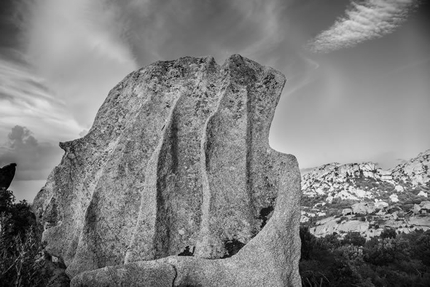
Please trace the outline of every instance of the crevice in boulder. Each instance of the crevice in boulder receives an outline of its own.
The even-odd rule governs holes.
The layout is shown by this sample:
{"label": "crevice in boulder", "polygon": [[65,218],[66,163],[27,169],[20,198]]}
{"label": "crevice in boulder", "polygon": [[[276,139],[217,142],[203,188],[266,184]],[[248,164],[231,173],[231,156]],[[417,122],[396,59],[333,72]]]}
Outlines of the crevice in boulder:
{"label": "crevice in boulder", "polygon": [[53,196],[50,201],[50,203],[45,211],[44,215],[43,216],[43,220],[45,223],[44,228],[45,230],[51,227],[56,226],[57,226],[60,220],[59,217],[58,206],[55,198]]}
{"label": "crevice in boulder", "polygon": [[263,220],[262,221],[261,225],[261,229],[265,226],[271,215],[274,209],[273,206],[270,206],[263,208],[260,210],[259,219]]}
{"label": "crevice in boulder", "polygon": [[239,252],[239,251],[245,244],[236,239],[232,239],[224,242],[225,251],[226,249],[227,253],[221,258],[228,258],[234,255]]}
{"label": "crevice in boulder", "polygon": [[177,255],[180,256],[194,256],[195,247],[193,246],[189,247],[191,246],[186,246],[182,252]]}
{"label": "crevice in boulder", "polygon": [[175,287],[176,286],[176,282],[175,282],[177,279],[178,275],[178,271],[175,265],[173,264],[168,263],[173,269],[175,273],[174,277],[172,281],[172,287]]}

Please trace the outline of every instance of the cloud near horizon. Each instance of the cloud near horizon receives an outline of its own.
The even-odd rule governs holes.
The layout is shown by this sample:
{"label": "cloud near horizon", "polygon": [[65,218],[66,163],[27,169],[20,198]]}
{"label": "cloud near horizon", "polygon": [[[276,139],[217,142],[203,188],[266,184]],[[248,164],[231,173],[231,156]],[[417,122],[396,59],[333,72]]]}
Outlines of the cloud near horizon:
{"label": "cloud near horizon", "polygon": [[395,29],[405,21],[412,9],[418,6],[420,0],[367,0],[360,4],[352,1],[349,8],[346,12],[346,16],[337,20],[333,26],[319,34],[315,39],[308,43],[307,48],[314,53],[328,53],[340,49],[353,47],[362,42],[373,39],[382,37],[395,31]]}
{"label": "cloud near horizon", "polygon": [[54,165],[59,162],[60,159],[63,152],[59,147],[46,142],[40,142],[36,139],[31,131],[25,127],[17,125],[13,127],[8,135],[8,141],[0,144],[0,167],[12,163],[17,163],[17,171],[14,180],[18,181],[35,180],[46,180]]}

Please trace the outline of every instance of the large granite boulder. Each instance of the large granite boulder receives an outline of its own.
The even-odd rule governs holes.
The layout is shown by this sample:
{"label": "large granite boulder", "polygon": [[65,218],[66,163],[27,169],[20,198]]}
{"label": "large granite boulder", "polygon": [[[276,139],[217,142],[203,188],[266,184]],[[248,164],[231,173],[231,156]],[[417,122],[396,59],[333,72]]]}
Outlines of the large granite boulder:
{"label": "large granite boulder", "polygon": [[[52,172],[45,186],[34,200],[35,211],[45,227],[43,238],[47,243],[47,252],[64,260],[71,278],[81,272],[114,265],[120,266],[92,271],[100,275],[92,277],[86,273],[75,280],[76,284],[85,284],[96,278],[103,280],[103,270],[118,277],[105,279],[123,284],[132,278],[141,278],[144,286],[158,286],[147,283],[154,280],[163,286],[183,286],[197,283],[203,286],[299,286],[298,263],[300,254],[299,225],[300,174],[294,157],[278,153],[269,147],[268,140],[270,126],[285,80],[281,73],[234,54],[220,67],[211,57],[203,58],[185,57],[175,61],[158,62],[130,74],[112,90],[97,114],[93,127],[84,138],[59,144],[65,153],[61,162]],[[237,246],[246,245],[235,256],[223,260],[237,251],[229,247],[233,243]],[[257,285],[266,277],[277,283],[272,285]],[[174,257],[185,251],[192,253],[194,258]],[[225,281],[214,280],[223,273]],[[157,280],[161,273],[164,281]]]}

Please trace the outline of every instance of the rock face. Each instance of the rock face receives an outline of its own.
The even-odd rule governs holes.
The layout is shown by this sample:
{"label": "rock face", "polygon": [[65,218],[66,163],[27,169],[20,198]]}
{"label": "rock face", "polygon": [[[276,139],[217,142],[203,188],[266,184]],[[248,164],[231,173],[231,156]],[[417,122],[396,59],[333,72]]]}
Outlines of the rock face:
{"label": "rock face", "polygon": [[7,190],[9,187],[14,177],[16,169],[17,164],[16,163],[13,163],[9,164],[0,168],[0,190]]}
{"label": "rock face", "polygon": [[395,180],[402,183],[403,185],[422,186],[426,186],[430,188],[430,149],[421,153],[416,157],[411,159],[396,166],[392,171],[392,175]]}
{"label": "rock face", "polygon": [[[185,57],[175,61],[158,62],[130,74],[112,90],[97,114],[93,127],[84,138],[59,144],[65,153],[61,162],[53,171],[34,201],[36,214],[46,227],[42,238],[48,243],[47,252],[64,260],[68,274],[72,277],[81,272],[114,265],[127,264],[121,267],[92,271],[101,274],[107,270],[118,275],[115,279],[126,284],[122,275],[131,270],[141,278],[162,275],[167,284],[151,285],[144,280],[142,286],[174,286],[188,282],[202,286],[299,286],[298,262],[300,255],[299,223],[300,213],[300,174],[294,157],[281,154],[269,148],[268,137],[270,126],[285,80],[279,72],[234,54],[221,67],[211,58],[197,58]],[[231,256],[233,252],[227,245],[233,242],[240,245],[247,244],[234,256],[228,259],[206,260]],[[189,249],[197,258],[171,257]],[[262,278],[271,279],[272,285],[260,285]],[[211,276],[224,276],[225,283]],[[78,281],[86,285],[86,275]]]}

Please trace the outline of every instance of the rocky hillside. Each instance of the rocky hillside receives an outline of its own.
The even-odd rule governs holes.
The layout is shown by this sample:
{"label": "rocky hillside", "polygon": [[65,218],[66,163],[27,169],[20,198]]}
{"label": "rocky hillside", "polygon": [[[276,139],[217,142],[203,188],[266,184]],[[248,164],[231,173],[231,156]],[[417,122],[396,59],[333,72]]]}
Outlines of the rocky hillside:
{"label": "rocky hillside", "polygon": [[429,198],[430,192],[430,148],[416,157],[400,164],[389,170],[383,170],[376,164],[371,162],[346,164],[332,163],[315,168],[302,175],[302,215],[301,222],[310,225],[313,233],[318,236],[323,236],[336,232],[341,234],[350,231],[358,231],[363,235],[369,237],[379,234],[384,228],[389,227],[395,228],[399,232],[409,232],[415,229],[430,229],[430,202]]}

